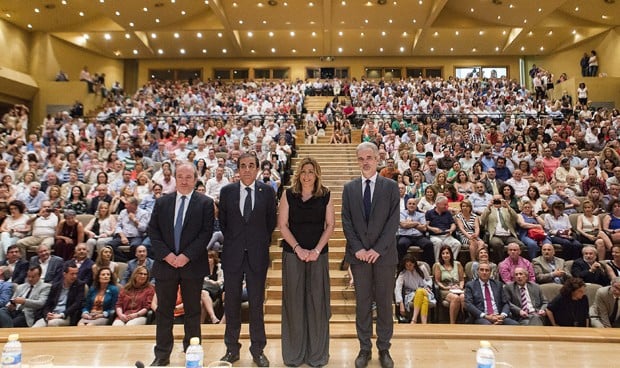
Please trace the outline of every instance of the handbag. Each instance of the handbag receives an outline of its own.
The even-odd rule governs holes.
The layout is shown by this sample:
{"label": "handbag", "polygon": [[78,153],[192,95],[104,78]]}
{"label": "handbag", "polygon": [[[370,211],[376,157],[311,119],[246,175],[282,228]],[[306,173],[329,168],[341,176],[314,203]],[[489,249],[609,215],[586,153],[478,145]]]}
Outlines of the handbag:
{"label": "handbag", "polygon": [[528,237],[535,241],[539,242],[543,241],[546,237],[546,234],[544,230],[539,228],[531,228],[533,229],[529,229],[527,233]]}

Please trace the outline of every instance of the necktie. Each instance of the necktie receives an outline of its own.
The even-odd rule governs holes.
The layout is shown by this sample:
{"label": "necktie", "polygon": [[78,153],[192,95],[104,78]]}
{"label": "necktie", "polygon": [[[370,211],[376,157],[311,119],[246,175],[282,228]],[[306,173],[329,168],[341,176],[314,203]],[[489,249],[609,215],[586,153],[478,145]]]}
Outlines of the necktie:
{"label": "necktie", "polygon": [[[32,285],[30,285],[27,292],[24,296],[24,299],[28,299],[32,292],[34,286]],[[22,310],[24,307],[25,303],[23,304],[18,305],[16,309],[18,310]]]}
{"label": "necktie", "polygon": [[495,180],[491,180],[491,183],[494,196],[495,195],[499,194],[499,193],[496,182]]}
{"label": "necktie", "polygon": [[611,324],[614,325],[615,322],[617,318],[618,308],[618,304],[619,298],[614,298],[614,305],[611,314],[609,315],[609,319]]}
{"label": "necktie", "polygon": [[369,219],[371,208],[371,190],[370,186],[371,180],[367,178],[363,198],[364,210],[366,221],[368,223]]}
{"label": "necktie", "polygon": [[180,248],[180,244],[181,236],[183,225],[184,218],[183,218],[186,196],[181,196],[181,203],[178,211],[177,216],[174,227],[174,239],[175,251],[178,255]]}
{"label": "necktie", "polygon": [[[555,262],[553,261],[548,263],[551,269],[551,273],[555,272],[556,268],[555,266]],[[555,282],[553,283],[561,284],[562,282],[562,281],[559,277],[555,276],[553,280]]]}
{"label": "necktie", "polygon": [[495,314],[492,301],[491,293],[487,282],[484,285],[485,303],[487,311],[487,314]]}
{"label": "necktie", "polygon": [[527,297],[525,287],[521,286],[520,289],[521,306],[523,311],[527,313],[529,313],[529,310],[527,301]]}
{"label": "necktie", "polygon": [[506,230],[510,230],[509,229],[504,219],[502,214],[501,209],[498,209],[498,214],[501,226]]}
{"label": "necktie", "polygon": [[249,222],[250,217],[252,210],[252,199],[251,195],[252,189],[249,187],[245,187],[247,193],[244,204],[243,218],[246,223]]}

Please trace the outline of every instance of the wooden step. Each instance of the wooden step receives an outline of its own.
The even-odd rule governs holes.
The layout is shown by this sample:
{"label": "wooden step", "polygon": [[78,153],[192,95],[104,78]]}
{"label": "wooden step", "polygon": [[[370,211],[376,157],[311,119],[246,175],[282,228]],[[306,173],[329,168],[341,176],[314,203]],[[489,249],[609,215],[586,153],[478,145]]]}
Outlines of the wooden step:
{"label": "wooden step", "polygon": [[[335,285],[330,287],[330,297],[332,301],[337,300],[355,300],[355,290],[351,287],[339,285],[337,286]],[[266,291],[266,300],[282,300],[282,286],[270,286]]]}
{"label": "wooden step", "polygon": [[[341,314],[332,312],[330,320],[330,324],[350,324],[355,322],[355,313],[347,313]],[[265,323],[270,324],[270,323],[279,324],[281,323],[282,319],[281,313],[274,314],[266,314],[264,317]],[[332,333],[330,337],[333,338],[333,334]]]}
{"label": "wooden step", "polygon": [[[330,304],[331,310],[332,313],[341,314],[350,314],[355,315],[355,299],[353,298],[352,300],[342,301],[335,300],[337,301],[332,300]],[[265,315],[272,314],[281,314],[281,300],[268,300],[265,302],[264,309]]]}
{"label": "wooden step", "polygon": [[[331,286],[348,286],[349,282],[349,277],[347,271],[333,270],[329,273],[330,278],[330,282]],[[267,278],[266,280],[267,288],[276,286],[274,287],[282,286],[282,277],[281,270],[275,270],[269,269],[267,273]]]}
{"label": "wooden step", "polygon": [[[341,260],[335,259],[330,257],[328,261],[329,265],[329,270],[339,270],[340,268]],[[277,258],[272,260],[271,265],[271,269],[276,270],[282,270],[283,264],[283,262],[281,258]]]}

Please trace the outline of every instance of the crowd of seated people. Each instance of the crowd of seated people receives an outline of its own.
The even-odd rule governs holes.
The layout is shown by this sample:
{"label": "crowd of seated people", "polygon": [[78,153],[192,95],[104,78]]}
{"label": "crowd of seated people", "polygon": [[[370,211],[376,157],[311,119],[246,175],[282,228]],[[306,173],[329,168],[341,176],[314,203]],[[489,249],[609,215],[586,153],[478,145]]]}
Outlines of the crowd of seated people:
{"label": "crowd of seated people", "polygon": [[[340,93],[351,100],[334,99],[323,111],[303,113],[303,103],[310,81],[225,83],[220,81],[195,82],[149,81],[134,94],[110,94],[98,115],[79,119],[66,112],[46,117],[38,131],[27,136],[24,128],[29,123],[27,112],[15,110],[2,127],[9,133],[0,142],[0,198],[1,262],[9,259],[9,247],[17,244],[23,258],[36,249],[31,265],[43,264],[41,277],[46,283],[60,282],[64,263],[76,260],[78,245],[85,241],[88,258],[94,258],[91,286],[111,288],[120,277],[114,262],[132,260],[142,245],[150,250],[145,228],[155,198],[175,190],[174,169],[179,162],[194,162],[206,194],[217,199],[222,183],[237,181],[236,162],[242,152],[257,154],[263,168],[257,179],[272,182],[279,192],[287,183],[291,162],[296,150],[297,123],[316,122],[316,135],[329,124],[339,125],[340,135],[351,135],[351,123],[361,125],[362,140],[376,142],[380,151],[380,170],[404,185],[404,200],[412,198],[424,216],[415,227],[432,233],[425,260],[442,263],[444,270],[433,278],[445,281],[446,291],[436,295],[442,302],[450,293],[454,320],[467,309],[462,291],[468,278],[457,262],[461,247],[476,256],[490,245],[488,258],[497,265],[504,261],[504,247],[516,243],[525,258],[533,261],[547,243],[569,261],[582,257],[581,248],[573,239],[577,234],[592,241],[602,270],[613,267],[608,255],[620,241],[620,156],[616,130],[620,120],[618,111],[580,109],[556,115],[556,101],[542,101],[524,87],[506,78],[480,79],[414,79],[395,81],[350,80],[340,82]],[[596,225],[586,211],[579,229],[570,220],[584,209],[581,204],[584,196],[590,197],[597,215],[606,214]],[[70,214],[80,221],[85,215],[95,215],[79,230]],[[107,284],[102,282],[101,271],[107,269],[112,274]],[[456,217],[469,200],[471,207],[455,222]],[[92,306],[85,313],[92,317],[99,314]],[[450,248],[445,261],[441,249]],[[533,211],[523,210],[530,202]]]}

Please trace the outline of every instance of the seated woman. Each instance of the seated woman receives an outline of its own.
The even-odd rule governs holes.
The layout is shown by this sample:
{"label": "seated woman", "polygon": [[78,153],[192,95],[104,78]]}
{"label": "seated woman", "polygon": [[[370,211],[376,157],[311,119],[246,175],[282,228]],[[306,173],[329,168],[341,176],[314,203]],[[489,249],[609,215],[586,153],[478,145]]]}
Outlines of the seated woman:
{"label": "seated woman", "polygon": [[339,129],[334,129],[329,141],[330,144],[341,144],[342,142],[342,138],[341,133]]}
{"label": "seated woman", "polygon": [[551,208],[551,213],[547,214],[544,219],[545,225],[545,229],[549,235],[553,244],[561,244],[563,251],[564,260],[575,260],[581,256],[581,252],[582,244],[573,238],[573,234],[572,227],[569,220],[569,216],[564,213],[565,206],[562,201],[557,201],[552,203]]}
{"label": "seated woman", "polygon": [[[177,298],[176,296],[175,306],[173,314],[174,316],[174,324],[184,324],[184,308],[180,286],[179,285],[177,292]],[[151,305],[151,309],[155,312],[158,306],[157,296],[158,295],[154,294]]]}
{"label": "seated woman", "polygon": [[445,245],[440,248],[440,255],[439,262],[433,266],[433,271],[435,283],[440,291],[441,299],[449,304],[449,309],[450,323],[455,325],[459,312],[463,312],[464,304],[464,294],[463,290],[464,284],[464,271],[459,261],[454,260],[453,252],[450,246]]}
{"label": "seated woman", "polygon": [[76,213],[72,210],[65,210],[64,215],[64,219],[59,222],[56,229],[55,241],[53,247],[55,255],[56,255],[62,258],[66,261],[73,258],[74,250],[77,244],[84,242],[84,227],[82,223],[76,219]]}
{"label": "seated woman", "polygon": [[598,215],[606,212],[606,208],[605,204],[603,200],[603,195],[598,187],[591,187],[588,192],[586,198],[591,201],[594,207],[593,215]]}
{"label": "seated woman", "polygon": [[527,194],[521,200],[522,205],[526,201],[530,202],[534,214],[540,214],[548,211],[548,207],[545,201],[541,197],[538,188],[534,186],[530,186],[527,191]]}
{"label": "seated woman", "polygon": [[551,244],[551,239],[545,234],[544,229],[545,221],[534,212],[534,207],[532,202],[526,200],[522,204],[522,211],[517,218],[519,240],[520,240],[527,246],[529,258],[531,260],[538,256],[542,244]]}
{"label": "seated woman", "polygon": [[478,216],[472,212],[472,203],[468,200],[463,200],[460,204],[461,212],[455,216],[455,222],[457,226],[457,231],[456,236],[463,245],[468,245],[471,259],[475,259],[475,256],[480,248],[484,248],[486,246],[480,238],[480,224]]}
{"label": "seated woman", "polygon": [[584,281],[579,278],[570,277],[564,283],[559,294],[548,304],[547,311],[547,316],[552,326],[581,327],[589,327],[589,305],[588,298],[586,294],[586,286]]}
{"label": "seated woman", "polygon": [[430,186],[436,191],[437,195],[445,195],[446,190],[448,186],[452,186],[447,181],[447,177],[445,172],[440,172],[436,175],[434,183]]}
{"label": "seated woman", "polygon": [[9,215],[5,218],[0,227],[0,259],[4,259],[9,246],[14,244],[19,240],[27,236],[31,229],[31,225],[28,222],[29,217],[24,214],[26,207],[24,203],[18,200],[9,201],[8,207],[9,211]]}
{"label": "seated woman", "polygon": [[446,187],[445,194],[448,200],[448,203],[453,203],[457,204],[462,201],[464,198],[463,194],[458,193],[455,187],[451,185],[450,185]]}
{"label": "seated woman", "polygon": [[[220,322],[215,313],[213,303],[222,297],[223,287],[224,282],[223,273],[217,252],[213,251],[209,251],[208,254],[209,268],[207,276],[205,276],[203,283],[203,288],[201,296],[201,300],[204,314],[208,314],[212,323],[216,324]],[[200,319],[204,321],[204,316]]]}
{"label": "seated woman", "polygon": [[116,217],[111,215],[109,208],[110,208],[110,204],[103,201],[99,203],[95,216],[86,226],[84,231],[88,238],[87,242],[86,242],[89,254],[89,258],[93,258],[91,257],[96,250],[97,254],[108,242],[112,240],[116,225]]}
{"label": "seated woman", "polygon": [[416,323],[419,315],[422,324],[426,324],[428,320],[429,299],[435,299],[430,288],[431,279],[426,270],[420,268],[415,257],[410,253],[405,255],[400,263],[394,290],[395,301],[399,308],[400,315],[404,317],[411,311],[411,306],[413,306],[413,314],[411,320],[412,325]]}
{"label": "seated woman", "polygon": [[418,210],[424,213],[425,213],[429,210],[435,208],[435,200],[437,197],[437,193],[435,189],[431,186],[430,186],[425,189],[424,193],[425,193],[424,197],[421,198],[418,203]]}
{"label": "seated woman", "polygon": [[67,210],[71,210],[75,212],[75,214],[83,214],[87,212],[87,207],[88,207],[83,191],[81,187],[76,185],[71,188],[71,192],[69,197],[64,206],[65,214]]}
{"label": "seated woman", "polygon": [[95,275],[92,287],[90,287],[86,296],[84,308],[82,310],[82,317],[78,322],[77,326],[102,325],[106,325],[110,316],[114,313],[114,309],[117,302],[119,291],[116,285],[116,281],[110,269],[106,267],[101,267]]}
{"label": "seated woman", "polygon": [[453,184],[459,194],[462,194],[466,199],[469,195],[473,193],[474,189],[473,183],[469,179],[467,173],[464,171],[460,171],[456,174],[456,178]]}
{"label": "seated woman", "polygon": [[114,253],[112,247],[106,245],[100,249],[97,253],[97,258],[95,262],[92,267],[93,274],[97,274],[99,269],[104,268],[109,268],[115,277],[114,276],[115,281],[119,279],[119,269],[118,265],[114,260]]}
{"label": "seated woman", "polygon": [[520,212],[519,204],[519,200],[516,196],[514,188],[510,185],[508,184],[504,184],[500,187],[499,191],[502,196],[502,200],[503,198],[513,210],[518,213]]}
{"label": "seated woman", "polygon": [[599,216],[594,215],[594,206],[592,202],[588,200],[582,201],[582,208],[584,213],[578,215],[576,228],[577,238],[581,243],[588,244],[594,244],[597,249],[598,255],[598,259],[602,260],[606,259],[606,252],[612,248],[612,243],[606,233],[602,231],[602,225]]}
{"label": "seated woman", "polygon": [[150,282],[150,274],[148,269],[144,266],[138,266],[132,274],[128,282],[120,292],[116,305],[116,318],[112,326],[133,325],[144,325],[148,321],[146,316],[151,306],[152,300],[156,290]]}
{"label": "seated woman", "polygon": [[608,206],[609,214],[605,215],[603,219],[603,225],[602,229],[606,232],[613,244],[620,244],[620,200],[616,199],[611,201]]}
{"label": "seated woman", "polygon": [[615,278],[620,277],[620,245],[615,244],[611,250],[612,259],[610,260],[600,262],[605,264],[607,273],[609,279],[613,281]]}
{"label": "seated woman", "polygon": [[477,253],[475,258],[471,265],[471,276],[472,280],[479,280],[478,272],[478,268],[480,263],[488,263],[491,267],[491,274],[490,278],[500,282],[500,278],[498,270],[496,264],[490,261],[488,248],[480,248]]}

